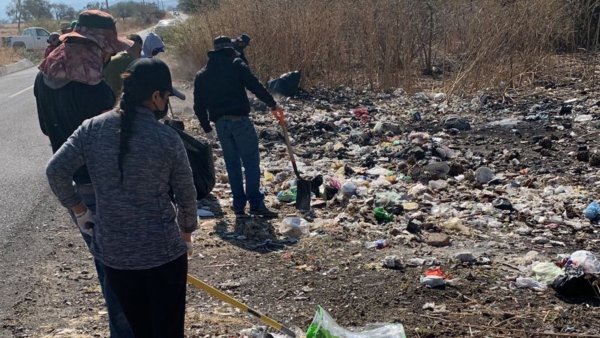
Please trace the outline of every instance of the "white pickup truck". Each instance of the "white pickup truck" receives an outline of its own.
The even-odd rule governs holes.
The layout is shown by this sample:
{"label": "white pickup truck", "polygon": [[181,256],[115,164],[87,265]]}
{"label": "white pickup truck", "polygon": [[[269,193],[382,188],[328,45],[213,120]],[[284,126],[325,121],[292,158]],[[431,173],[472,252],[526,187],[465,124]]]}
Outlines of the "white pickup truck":
{"label": "white pickup truck", "polygon": [[15,49],[36,50],[45,49],[47,45],[47,40],[50,34],[46,29],[39,27],[31,27],[24,30],[20,36],[13,36],[6,38],[6,46],[11,47]]}

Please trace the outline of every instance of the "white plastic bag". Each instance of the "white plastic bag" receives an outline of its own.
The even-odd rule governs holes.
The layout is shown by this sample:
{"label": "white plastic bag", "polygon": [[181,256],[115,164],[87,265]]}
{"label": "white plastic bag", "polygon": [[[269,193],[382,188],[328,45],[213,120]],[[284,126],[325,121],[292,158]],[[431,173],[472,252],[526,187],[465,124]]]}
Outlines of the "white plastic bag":
{"label": "white plastic bag", "polygon": [[279,228],[279,232],[286,237],[297,238],[310,234],[310,228],[309,224],[305,219],[298,217],[286,217],[282,222]]}
{"label": "white plastic bag", "polygon": [[600,262],[597,258],[592,252],[584,250],[580,250],[572,253],[567,263],[567,266],[571,264],[576,267],[581,267],[584,272],[590,274],[600,274]]}
{"label": "white plastic bag", "polygon": [[348,330],[338,325],[335,321],[323,308],[319,306],[312,322],[307,331],[306,338],[406,338],[406,336],[402,324],[386,324],[372,325],[372,328],[357,332]]}

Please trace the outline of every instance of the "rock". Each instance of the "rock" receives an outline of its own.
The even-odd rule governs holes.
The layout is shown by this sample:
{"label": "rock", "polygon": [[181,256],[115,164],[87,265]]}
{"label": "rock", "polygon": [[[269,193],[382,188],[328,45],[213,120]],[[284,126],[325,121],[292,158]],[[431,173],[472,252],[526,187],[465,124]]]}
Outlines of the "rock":
{"label": "rock", "polygon": [[333,147],[333,149],[336,153],[337,152],[341,150],[345,149],[345,146],[340,142],[336,143]]}
{"label": "rock", "polygon": [[458,260],[464,263],[467,263],[475,261],[475,259],[474,255],[470,252],[461,252],[457,254],[456,253],[455,258]]}
{"label": "rock", "polygon": [[404,265],[400,259],[396,256],[394,255],[390,255],[392,256],[387,256],[383,259],[382,263],[383,267],[390,269],[403,269]]}
{"label": "rock", "polygon": [[590,157],[589,155],[589,151],[585,150],[583,151],[578,151],[576,156],[577,160],[584,162],[588,162]]}
{"label": "rock", "polygon": [[553,141],[550,138],[546,137],[539,141],[539,145],[543,148],[546,149],[551,149],[553,145]]}
{"label": "rock", "polygon": [[447,188],[448,186],[448,182],[444,180],[433,180],[428,182],[428,185],[432,190],[437,191],[443,190]]}
{"label": "rock", "polygon": [[406,263],[407,266],[417,267],[418,266],[422,266],[425,264],[426,260],[422,258],[410,258]]}
{"label": "rock", "polygon": [[469,122],[464,118],[459,117],[455,116],[448,116],[444,121],[443,125],[445,129],[455,129],[461,131],[467,131],[471,129],[471,126]]}
{"label": "rock", "polygon": [[590,153],[589,160],[590,165],[597,167],[600,167],[600,153],[597,153],[595,152],[591,154]]}
{"label": "rock", "polygon": [[526,226],[523,226],[518,228],[514,231],[518,234],[522,236],[526,236],[531,235],[532,231],[532,229]]}
{"label": "rock", "polygon": [[432,233],[427,236],[426,243],[431,246],[436,247],[442,247],[449,246],[450,244],[450,238],[448,235],[440,233]]}
{"label": "rock", "polygon": [[420,147],[414,147],[409,150],[409,155],[413,156],[416,160],[421,160],[425,158],[425,151]]}
{"label": "rock", "polygon": [[488,183],[494,179],[495,174],[490,168],[483,166],[478,168],[475,172],[475,180],[479,183],[483,184],[487,184]]}
{"label": "rock", "polygon": [[411,219],[408,223],[406,229],[409,232],[415,234],[420,234],[422,231],[422,222],[418,220],[414,219]]}
{"label": "rock", "polygon": [[454,151],[449,148],[445,146],[439,146],[434,149],[434,154],[441,159],[444,160],[450,159],[455,157]]}
{"label": "rock", "polygon": [[536,236],[532,241],[533,244],[536,244],[541,245],[549,243],[551,241],[547,238],[542,236]]}
{"label": "rock", "polygon": [[459,163],[451,163],[450,165],[450,169],[448,175],[451,176],[457,176],[463,174],[465,171],[464,167]]}
{"label": "rock", "polygon": [[422,171],[425,176],[431,179],[441,179],[446,177],[450,170],[450,169],[449,165],[445,162],[435,162],[424,166]]}

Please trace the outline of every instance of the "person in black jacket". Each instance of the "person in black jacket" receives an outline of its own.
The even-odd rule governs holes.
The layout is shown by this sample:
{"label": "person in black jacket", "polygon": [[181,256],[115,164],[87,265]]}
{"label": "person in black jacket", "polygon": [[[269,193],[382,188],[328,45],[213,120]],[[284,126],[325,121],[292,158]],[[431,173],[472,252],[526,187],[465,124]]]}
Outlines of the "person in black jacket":
{"label": "person in black jacket", "polygon": [[[214,122],[222,149],[233,198],[233,209],[237,216],[245,215],[246,204],[250,203],[250,214],[267,217],[276,217],[277,213],[270,210],[264,205],[264,197],[260,190],[260,155],[258,145],[258,138],[253,124],[249,117],[250,106],[246,91],[248,89],[271,108],[275,118],[281,121],[283,117],[283,109],[277,105],[273,98],[253,74],[234,49],[230,37],[220,36],[213,41],[214,49],[208,53],[209,60],[206,66],[196,74],[194,86],[194,110],[204,131],[209,139],[214,139],[214,131],[210,123]],[[243,164],[246,182],[245,190],[242,173]]]}
{"label": "person in black jacket", "polygon": [[239,58],[242,59],[249,67],[249,63],[246,57],[244,52],[246,47],[248,46],[251,40],[251,38],[246,34],[241,34],[238,38],[234,39],[232,39],[232,41],[234,48],[238,53],[239,54]]}
{"label": "person in black jacket", "polygon": [[[80,13],[77,24],[72,32],[60,36],[61,43],[39,66],[40,71],[34,81],[34,92],[41,131],[49,137],[53,153],[57,152],[83,121],[110,110],[115,106],[115,98],[111,89],[102,78],[103,65],[109,61],[111,56],[129,48],[134,44],[131,40],[118,38],[114,18],[107,13],[97,10],[87,10]],[[106,285],[104,276],[105,266],[95,259],[96,269],[108,310],[110,337],[133,337],[133,332],[113,291]],[[73,177],[77,191],[91,211],[95,212],[95,193],[86,166],[78,168]],[[71,213],[74,223],[81,225],[88,213]],[[83,239],[89,247],[92,240],[90,231],[80,226]]]}

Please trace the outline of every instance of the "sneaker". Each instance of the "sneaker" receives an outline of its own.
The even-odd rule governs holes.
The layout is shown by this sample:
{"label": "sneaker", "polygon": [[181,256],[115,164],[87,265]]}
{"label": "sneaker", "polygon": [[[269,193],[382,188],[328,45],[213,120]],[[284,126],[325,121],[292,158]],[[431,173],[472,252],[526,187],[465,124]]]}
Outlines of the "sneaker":
{"label": "sneaker", "polygon": [[255,216],[259,216],[267,218],[274,218],[278,217],[278,213],[273,211],[272,211],[265,206],[264,205],[262,206],[254,209],[250,209],[250,213]]}

